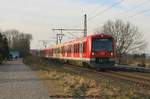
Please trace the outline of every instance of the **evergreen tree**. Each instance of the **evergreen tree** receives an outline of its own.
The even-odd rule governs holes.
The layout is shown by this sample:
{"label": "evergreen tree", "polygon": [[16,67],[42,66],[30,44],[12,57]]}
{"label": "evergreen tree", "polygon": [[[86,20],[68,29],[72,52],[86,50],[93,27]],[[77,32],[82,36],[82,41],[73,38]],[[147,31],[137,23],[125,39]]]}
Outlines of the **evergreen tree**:
{"label": "evergreen tree", "polygon": [[8,58],[9,54],[9,50],[7,38],[6,37],[1,34],[3,33],[0,33],[0,61],[1,61],[6,58]]}
{"label": "evergreen tree", "polygon": [[1,33],[0,34],[0,64],[3,58],[3,37]]}
{"label": "evergreen tree", "polygon": [[4,48],[4,58],[7,58],[8,60],[9,56],[9,51],[8,42],[6,37],[5,36],[3,40]]}

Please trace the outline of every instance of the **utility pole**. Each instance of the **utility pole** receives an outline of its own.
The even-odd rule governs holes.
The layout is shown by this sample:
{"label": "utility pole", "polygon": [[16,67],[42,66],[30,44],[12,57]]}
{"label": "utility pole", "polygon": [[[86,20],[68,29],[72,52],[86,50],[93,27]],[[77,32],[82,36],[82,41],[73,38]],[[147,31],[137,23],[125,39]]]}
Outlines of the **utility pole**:
{"label": "utility pole", "polygon": [[64,35],[63,33],[63,29],[52,29],[53,31],[57,30],[61,32],[59,33],[57,33],[56,36],[56,45],[62,42],[62,39]]}
{"label": "utility pole", "polygon": [[62,42],[63,36],[64,36],[63,31],[82,31],[83,32],[84,30],[84,37],[88,36],[87,35],[87,15],[85,13],[84,18],[84,29],[70,29],[56,28],[51,30],[55,31],[56,31],[56,30],[61,32],[59,33],[57,33],[56,36],[56,44],[58,44]]}
{"label": "utility pole", "polygon": [[44,40],[39,40],[39,42],[42,42],[43,47],[46,48],[47,46],[47,42]]}
{"label": "utility pole", "polygon": [[52,40],[39,40],[39,42],[41,42],[43,47],[46,48],[49,42],[54,41]]}
{"label": "utility pole", "polygon": [[55,29],[57,28],[51,30],[55,31],[56,31],[56,30],[61,32],[59,33],[57,33],[56,36],[56,44],[60,44],[59,43],[61,44],[63,37],[64,36],[63,31],[85,31],[82,29],[64,29],[60,28],[62,29]]}
{"label": "utility pole", "polygon": [[61,43],[59,44],[61,44],[64,34],[62,33],[63,31],[63,29],[60,29],[61,33],[59,34],[57,34],[57,44]]}
{"label": "utility pole", "polygon": [[84,37],[88,36],[87,35],[87,15],[85,13],[84,18]]}

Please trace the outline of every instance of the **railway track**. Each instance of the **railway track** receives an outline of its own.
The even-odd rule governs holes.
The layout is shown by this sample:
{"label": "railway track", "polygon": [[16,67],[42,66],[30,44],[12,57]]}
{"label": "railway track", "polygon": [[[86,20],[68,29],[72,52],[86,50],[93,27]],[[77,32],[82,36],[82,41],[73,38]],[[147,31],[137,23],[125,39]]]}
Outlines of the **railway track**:
{"label": "railway track", "polygon": [[[67,70],[69,72],[78,74],[87,76],[92,75],[94,76],[97,81],[102,79],[99,79],[102,77],[110,79],[115,81],[118,80],[116,81],[126,82],[139,86],[140,86],[149,90],[150,90],[150,74],[148,73],[135,72],[135,71],[133,72],[129,71],[129,72],[125,70],[126,71],[120,70],[121,71],[116,70],[118,71],[113,71],[111,70],[103,72],[94,70],[94,69],[85,68],[83,67],[65,64],[63,64],[62,68],[59,69],[62,69]],[[42,67],[43,70],[47,70],[48,72],[48,67],[44,68],[46,67]]]}
{"label": "railway track", "polygon": [[100,74],[111,78],[111,79],[123,81],[130,82],[136,84],[145,88],[146,88],[150,89],[150,83],[149,79],[144,79],[142,78],[129,76],[115,73],[110,72],[108,73],[98,73]]}
{"label": "railway track", "polygon": [[129,78],[138,79],[143,80],[149,82],[150,82],[150,78],[140,75],[137,73],[134,75],[132,73],[124,72],[118,72],[110,71],[110,73],[122,76]]}
{"label": "railway track", "polygon": [[132,66],[134,67],[130,66],[122,65],[118,65],[114,67],[116,68],[114,69],[120,70],[133,71],[137,72],[150,73],[150,68],[140,67]]}
{"label": "railway track", "polygon": [[[139,72],[138,74],[144,77],[150,78],[150,73],[141,73]],[[132,72],[134,73],[131,74],[136,75],[137,73]]]}
{"label": "railway track", "polygon": [[148,75],[149,76],[150,76],[150,74],[146,73],[143,73],[142,72],[142,76],[140,72],[133,72],[135,74],[132,74],[132,72],[123,71],[110,71],[102,72],[94,70],[93,70],[86,68],[76,66],[70,65],[68,66],[63,67],[66,68],[64,69],[70,68],[69,70],[76,72],[79,74],[80,72],[82,75],[83,71],[85,73],[86,71],[86,74],[90,74],[91,73],[96,75],[98,79],[100,77],[102,77],[100,76],[106,77],[113,80],[117,80],[125,82],[127,82],[138,85],[147,89],[150,89],[150,77],[144,76],[143,75],[144,74]]}

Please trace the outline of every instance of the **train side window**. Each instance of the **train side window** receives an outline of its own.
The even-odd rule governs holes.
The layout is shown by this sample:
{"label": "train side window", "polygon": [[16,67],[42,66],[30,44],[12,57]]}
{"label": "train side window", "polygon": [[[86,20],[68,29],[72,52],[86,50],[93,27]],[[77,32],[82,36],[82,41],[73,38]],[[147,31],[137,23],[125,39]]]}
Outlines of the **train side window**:
{"label": "train side window", "polygon": [[77,53],[77,44],[75,44],[75,53]]}
{"label": "train side window", "polygon": [[76,53],[77,52],[76,48],[77,50],[76,45],[75,43],[74,48],[74,52]]}
{"label": "train side window", "polygon": [[61,52],[63,55],[64,51],[64,47],[61,47]]}
{"label": "train side window", "polygon": [[65,54],[65,47],[63,45],[63,54]]}
{"label": "train side window", "polygon": [[73,45],[74,51],[75,54],[75,45]]}
{"label": "train side window", "polygon": [[70,45],[69,48],[69,53],[71,53],[72,45]]}
{"label": "train side window", "polygon": [[79,44],[77,44],[77,53],[79,53]]}
{"label": "train side window", "polygon": [[77,44],[75,44],[75,53],[77,53]]}
{"label": "train side window", "polygon": [[68,53],[70,53],[70,45],[68,45]]}
{"label": "train side window", "polygon": [[86,53],[86,49],[87,45],[86,47],[86,42],[83,42],[83,53]]}
{"label": "train side window", "polygon": [[68,45],[68,53],[70,53],[70,45]]}
{"label": "train side window", "polygon": [[67,53],[67,47],[68,46],[64,47],[64,52]]}
{"label": "train side window", "polygon": [[75,44],[74,47],[74,53],[79,53],[79,44]]}
{"label": "train side window", "polygon": [[60,53],[60,48],[57,48],[58,52],[59,55]]}
{"label": "train side window", "polygon": [[75,43],[74,46],[74,53],[77,53],[77,47]]}

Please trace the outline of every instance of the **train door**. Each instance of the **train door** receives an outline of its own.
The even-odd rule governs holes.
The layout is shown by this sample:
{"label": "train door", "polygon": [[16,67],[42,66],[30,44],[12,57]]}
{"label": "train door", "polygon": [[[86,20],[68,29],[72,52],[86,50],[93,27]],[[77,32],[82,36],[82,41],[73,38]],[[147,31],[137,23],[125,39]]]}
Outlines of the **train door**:
{"label": "train door", "polygon": [[80,45],[79,48],[80,59],[81,58],[83,58],[83,43],[78,44]]}

